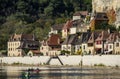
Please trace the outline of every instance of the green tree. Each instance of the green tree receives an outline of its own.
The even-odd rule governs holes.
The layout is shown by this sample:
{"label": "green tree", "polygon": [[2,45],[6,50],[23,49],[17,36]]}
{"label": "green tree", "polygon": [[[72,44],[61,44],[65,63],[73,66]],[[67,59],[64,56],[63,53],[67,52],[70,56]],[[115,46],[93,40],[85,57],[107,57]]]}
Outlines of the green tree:
{"label": "green tree", "polygon": [[53,12],[54,10],[53,6],[49,6],[44,9],[44,13],[48,16],[53,16]]}

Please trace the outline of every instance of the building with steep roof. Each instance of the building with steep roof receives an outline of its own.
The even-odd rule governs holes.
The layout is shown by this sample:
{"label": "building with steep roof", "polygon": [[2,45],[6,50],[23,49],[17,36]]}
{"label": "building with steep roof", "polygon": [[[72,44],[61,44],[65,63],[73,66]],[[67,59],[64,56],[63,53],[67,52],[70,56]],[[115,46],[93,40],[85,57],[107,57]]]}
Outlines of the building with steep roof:
{"label": "building with steep roof", "polygon": [[70,34],[72,35],[68,35],[68,36],[62,44],[61,50],[69,51],[71,54],[75,52],[75,43],[77,36],[77,34]]}
{"label": "building with steep roof", "polygon": [[100,32],[96,40],[95,41],[95,50],[97,54],[104,53],[104,48],[105,50],[104,46],[105,47],[104,45],[106,41],[110,34],[108,31],[103,30],[101,33]]}
{"label": "building with steep roof", "polygon": [[45,55],[53,56],[58,55],[60,54],[61,44],[61,39],[59,35],[57,34],[52,34],[49,38],[41,43],[40,51]]}
{"label": "building with steep roof", "polygon": [[120,3],[119,5],[120,1],[120,0],[92,0],[92,7],[93,13],[96,12],[106,12],[112,9],[114,9],[116,14],[116,15],[115,18],[116,16],[116,21],[115,22],[116,28],[119,28],[120,24]]}
{"label": "building with steep roof", "polygon": [[120,54],[120,33],[118,33],[114,42],[114,54]]}
{"label": "building with steep roof", "polygon": [[103,25],[104,24],[108,24],[109,19],[108,18],[106,13],[104,12],[96,12],[91,20],[90,25],[91,30],[93,30],[100,29]]}
{"label": "building with steep roof", "polygon": [[28,49],[26,50],[32,50],[30,49],[35,50],[39,48],[39,42],[35,37],[34,35],[30,34],[15,34],[11,36],[8,42],[8,56],[23,56],[27,54],[25,53],[29,53],[24,50]]}
{"label": "building with steep roof", "polygon": [[56,34],[61,33],[62,29],[64,25],[65,24],[56,24],[51,27],[51,32],[50,30],[49,35],[54,34]]}
{"label": "building with steep roof", "polygon": [[95,41],[97,38],[99,34],[100,32],[101,34],[101,30],[97,31],[95,31],[91,33],[90,38],[89,37],[87,44],[88,42],[88,46],[89,54],[93,54],[94,56],[95,52]]}
{"label": "building with steep roof", "polygon": [[82,18],[86,18],[87,14],[88,16],[88,11],[77,11],[79,12],[75,12],[73,15],[73,21],[76,20],[78,20]]}
{"label": "building with steep roof", "polygon": [[70,32],[70,28],[71,28],[73,24],[72,20],[68,20],[64,25],[62,29],[62,38],[66,38],[69,34]]}
{"label": "building with steep roof", "polygon": [[77,20],[74,20],[73,23],[72,27],[70,29],[70,34],[74,34],[78,33],[87,32],[89,29],[89,25],[88,25],[81,19]]}

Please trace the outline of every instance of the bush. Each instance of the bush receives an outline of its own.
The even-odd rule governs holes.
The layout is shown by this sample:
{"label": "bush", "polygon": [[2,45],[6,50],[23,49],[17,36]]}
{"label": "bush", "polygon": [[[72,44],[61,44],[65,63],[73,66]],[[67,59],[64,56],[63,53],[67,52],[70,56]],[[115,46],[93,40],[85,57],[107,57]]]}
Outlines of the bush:
{"label": "bush", "polygon": [[61,53],[61,55],[70,54],[70,51],[62,50]]}
{"label": "bush", "polygon": [[104,67],[105,65],[101,63],[99,64],[94,64],[94,66]]}

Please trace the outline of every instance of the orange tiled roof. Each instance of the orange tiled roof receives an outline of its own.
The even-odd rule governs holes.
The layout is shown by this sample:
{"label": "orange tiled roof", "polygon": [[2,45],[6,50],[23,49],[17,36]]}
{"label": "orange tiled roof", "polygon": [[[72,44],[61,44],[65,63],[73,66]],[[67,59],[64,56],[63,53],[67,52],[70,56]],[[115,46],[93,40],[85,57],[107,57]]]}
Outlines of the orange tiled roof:
{"label": "orange tiled roof", "polygon": [[60,45],[60,36],[57,34],[52,34],[50,38],[47,40],[49,46],[50,45]]}
{"label": "orange tiled roof", "polygon": [[73,20],[68,20],[65,24],[63,28],[64,29],[70,29],[68,28],[72,27],[73,22],[71,21]]}

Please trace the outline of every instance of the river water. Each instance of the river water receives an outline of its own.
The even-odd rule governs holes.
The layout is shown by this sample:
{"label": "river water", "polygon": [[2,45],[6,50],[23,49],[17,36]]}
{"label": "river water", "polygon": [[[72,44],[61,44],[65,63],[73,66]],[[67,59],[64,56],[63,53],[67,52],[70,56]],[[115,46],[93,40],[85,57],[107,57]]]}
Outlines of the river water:
{"label": "river water", "polygon": [[40,67],[41,66],[37,67],[22,67],[10,66],[6,66],[4,67],[0,67],[0,79],[120,79],[120,68],[104,67],[81,67],[83,68],[79,67],[71,67],[73,66],[62,67],[63,66],[55,67],[56,66],[52,67],[52,66],[50,67],[45,66],[44,68],[44,66]]}

